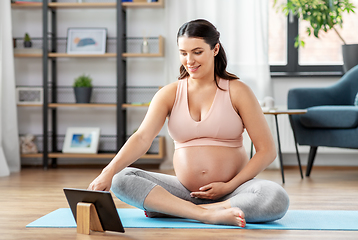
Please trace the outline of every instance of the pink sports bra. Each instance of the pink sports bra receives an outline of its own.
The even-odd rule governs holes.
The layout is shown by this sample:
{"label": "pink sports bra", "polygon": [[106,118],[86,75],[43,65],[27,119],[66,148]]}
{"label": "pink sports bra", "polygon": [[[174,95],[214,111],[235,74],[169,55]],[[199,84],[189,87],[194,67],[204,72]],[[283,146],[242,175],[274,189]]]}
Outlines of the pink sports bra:
{"label": "pink sports bra", "polygon": [[178,80],[178,84],[175,101],[168,122],[168,131],[170,135],[174,140],[175,145],[175,149],[194,146],[213,146],[236,147],[241,147],[243,144],[243,137],[242,135],[244,128],[242,120],[238,114],[234,109],[230,98],[229,87],[229,80],[219,79],[219,86],[227,91],[224,91],[217,89],[212,105],[209,111],[202,120],[198,122],[192,119],[189,110],[187,91],[188,79]]}

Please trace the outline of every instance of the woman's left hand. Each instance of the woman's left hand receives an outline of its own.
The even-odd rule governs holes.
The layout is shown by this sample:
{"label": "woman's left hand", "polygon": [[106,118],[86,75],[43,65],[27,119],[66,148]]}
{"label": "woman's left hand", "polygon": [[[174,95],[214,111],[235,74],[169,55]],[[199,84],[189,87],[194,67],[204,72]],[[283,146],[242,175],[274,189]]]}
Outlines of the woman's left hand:
{"label": "woman's left hand", "polygon": [[228,184],[223,182],[214,182],[199,188],[199,191],[195,192],[191,192],[191,197],[194,197],[204,199],[209,199],[213,200],[218,199],[228,194],[230,191],[228,187]]}

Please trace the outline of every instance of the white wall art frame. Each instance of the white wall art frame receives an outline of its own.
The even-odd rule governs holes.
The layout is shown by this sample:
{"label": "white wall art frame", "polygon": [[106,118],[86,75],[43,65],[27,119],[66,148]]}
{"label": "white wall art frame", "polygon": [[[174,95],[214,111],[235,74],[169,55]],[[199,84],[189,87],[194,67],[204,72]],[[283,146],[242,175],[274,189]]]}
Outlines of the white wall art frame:
{"label": "white wall art frame", "polygon": [[18,105],[27,105],[31,104],[36,105],[42,105],[43,103],[43,88],[33,87],[17,87],[16,90],[16,100]]}
{"label": "white wall art frame", "polygon": [[98,151],[100,131],[100,128],[92,128],[72,127],[68,127],[66,133],[64,143],[62,151],[64,153],[89,153],[96,154]]}
{"label": "white wall art frame", "polygon": [[103,54],[106,52],[106,48],[107,30],[106,28],[68,28],[67,39],[67,54]]}

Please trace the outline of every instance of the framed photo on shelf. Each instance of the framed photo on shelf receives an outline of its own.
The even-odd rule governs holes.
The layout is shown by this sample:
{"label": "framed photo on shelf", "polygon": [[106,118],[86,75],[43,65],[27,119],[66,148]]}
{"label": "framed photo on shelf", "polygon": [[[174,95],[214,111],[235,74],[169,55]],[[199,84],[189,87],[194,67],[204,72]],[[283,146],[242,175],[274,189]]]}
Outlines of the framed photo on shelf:
{"label": "framed photo on shelf", "polygon": [[42,105],[43,103],[43,88],[35,87],[17,87],[16,90],[16,100],[18,105],[26,105],[30,104],[37,105]]}
{"label": "framed photo on shelf", "polygon": [[64,153],[91,153],[96,154],[98,151],[100,131],[100,128],[92,128],[72,127],[68,127],[66,133],[62,151]]}
{"label": "framed photo on shelf", "polygon": [[106,52],[106,48],[107,30],[106,28],[68,28],[67,39],[67,54],[103,54]]}

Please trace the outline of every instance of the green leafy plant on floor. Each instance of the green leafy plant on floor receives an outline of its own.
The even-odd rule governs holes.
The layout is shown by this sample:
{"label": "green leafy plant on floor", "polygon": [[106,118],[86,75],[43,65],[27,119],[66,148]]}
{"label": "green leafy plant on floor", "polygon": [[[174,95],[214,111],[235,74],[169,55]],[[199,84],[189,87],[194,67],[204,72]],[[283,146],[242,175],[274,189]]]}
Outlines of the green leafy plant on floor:
{"label": "green leafy plant on floor", "polygon": [[[312,33],[315,37],[319,38],[319,33],[322,31],[326,32],[333,29],[345,45],[346,43],[337,30],[337,26],[343,27],[343,20],[342,15],[344,12],[351,13],[349,12],[355,13],[354,8],[356,7],[348,0],[289,0],[285,3],[276,6],[277,0],[275,0],[274,3],[278,10],[281,10],[286,16],[291,13],[295,16],[302,20],[308,21],[310,24],[306,31],[309,37]],[[297,48],[301,46],[304,47],[305,43],[303,39],[298,36],[295,39],[295,47]]]}
{"label": "green leafy plant on floor", "polygon": [[88,74],[88,76],[84,74],[76,78],[74,82],[73,87],[92,87],[92,79]]}

